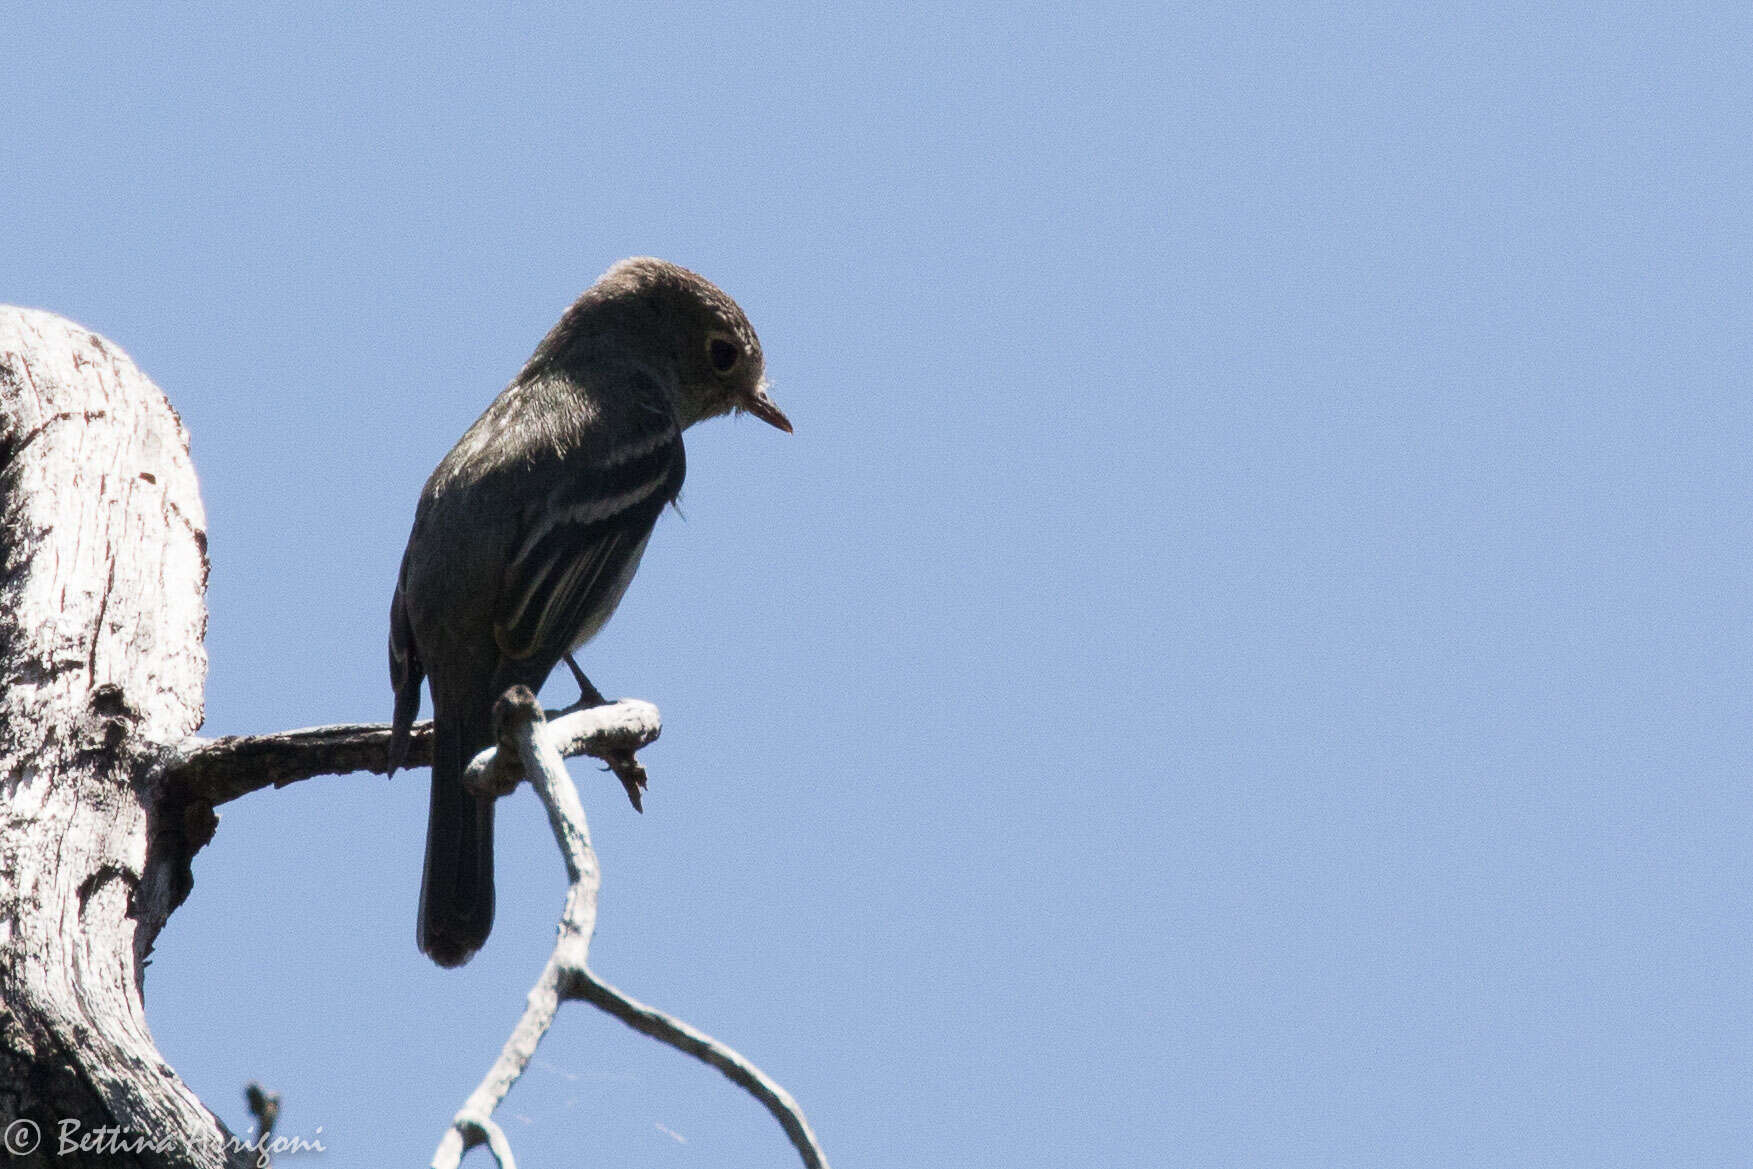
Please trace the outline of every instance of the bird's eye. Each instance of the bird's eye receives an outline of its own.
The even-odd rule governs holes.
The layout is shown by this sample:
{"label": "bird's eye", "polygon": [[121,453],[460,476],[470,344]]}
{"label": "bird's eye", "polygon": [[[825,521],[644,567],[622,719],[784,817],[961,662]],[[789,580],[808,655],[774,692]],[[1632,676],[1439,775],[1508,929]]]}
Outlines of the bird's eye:
{"label": "bird's eye", "polygon": [[737,365],[741,356],[741,350],[735,343],[723,337],[714,336],[708,341],[708,355],[710,364],[714,371],[720,374],[729,374]]}

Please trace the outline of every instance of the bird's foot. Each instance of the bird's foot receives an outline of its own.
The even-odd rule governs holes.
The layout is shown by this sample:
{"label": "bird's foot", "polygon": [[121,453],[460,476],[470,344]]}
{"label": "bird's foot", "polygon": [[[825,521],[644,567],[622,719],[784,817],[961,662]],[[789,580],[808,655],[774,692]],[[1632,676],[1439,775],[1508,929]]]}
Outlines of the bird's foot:
{"label": "bird's foot", "polygon": [[[647,786],[648,775],[632,749],[616,748],[601,756],[608,769],[614,773],[622,784],[635,811],[643,813],[642,796]],[[569,652],[563,659],[571,671],[580,691],[579,708],[589,708],[602,706],[610,703],[588,679]]]}
{"label": "bird's foot", "polygon": [[576,662],[571,653],[564,655],[564,661],[569,668],[580,690],[580,698],[579,707],[584,708],[595,707],[608,704],[608,701],[590,681]]}

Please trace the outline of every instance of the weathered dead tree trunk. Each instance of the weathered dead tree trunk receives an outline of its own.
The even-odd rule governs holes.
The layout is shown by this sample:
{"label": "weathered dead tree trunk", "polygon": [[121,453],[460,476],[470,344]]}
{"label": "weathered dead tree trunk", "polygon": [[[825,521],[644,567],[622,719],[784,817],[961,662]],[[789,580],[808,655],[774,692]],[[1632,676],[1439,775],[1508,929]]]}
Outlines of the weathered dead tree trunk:
{"label": "weathered dead tree trunk", "polygon": [[[0,307],[0,1117],[17,1163],[68,1166],[227,1164],[223,1127],[160,1058],[142,1012],[142,969],[160,928],[189,889],[189,858],[211,832],[211,811],[168,820],[148,787],[153,765],[199,727],[203,709],[206,552],[203,509],[183,427],[159,390],[113,344],[50,313]],[[68,1135],[90,1147],[69,1150],[60,1141]]]}

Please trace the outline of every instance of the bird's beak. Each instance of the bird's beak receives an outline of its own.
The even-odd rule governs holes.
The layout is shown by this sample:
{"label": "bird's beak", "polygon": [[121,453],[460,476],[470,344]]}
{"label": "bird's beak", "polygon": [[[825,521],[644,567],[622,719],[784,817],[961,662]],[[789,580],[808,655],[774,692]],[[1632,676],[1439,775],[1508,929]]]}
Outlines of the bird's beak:
{"label": "bird's beak", "polygon": [[765,382],[755,387],[744,406],[747,412],[788,434],[793,433],[793,428],[787,417],[772,400],[767,392]]}

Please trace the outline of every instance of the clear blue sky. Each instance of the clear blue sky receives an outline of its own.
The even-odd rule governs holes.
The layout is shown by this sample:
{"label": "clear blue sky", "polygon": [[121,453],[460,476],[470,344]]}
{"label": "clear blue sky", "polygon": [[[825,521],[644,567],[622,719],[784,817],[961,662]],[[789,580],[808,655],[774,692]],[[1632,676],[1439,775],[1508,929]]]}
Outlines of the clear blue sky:
{"label": "clear blue sky", "polygon": [[[1744,6],[1218,5],[1193,8],[644,8],[634,17],[534,6],[485,10],[14,5],[0,79],[0,299],[60,311],[120,343],[166,391],[192,431],[212,538],[209,734],[388,717],[386,603],[421,481],[572,298],[619,256],[656,253],[709,274],[749,310],[795,438],[745,420],[691,431],[684,519],[666,515],[623,609],[584,661],[606,692],[654,700],[667,718],[643,818],[607,776],[576,766],[607,876],[594,962],[608,979],[737,1045],[799,1097],[837,1167],[1742,1165],[1753,1140],[1753,622],[1753,405],[1753,20]],[[230,807],[148,974],[148,1015],[165,1055],[238,1128],[247,1079],[285,1093],[284,1132],[324,1139],[328,1165],[420,1164],[497,1050],[547,952],[564,879],[528,790],[500,813],[500,915],[490,946],[462,972],[437,971],[414,948],[426,778],[318,780]],[[769,1117],[715,1074],[581,1007],[570,1008],[501,1114],[523,1165],[775,1166],[792,1156]]]}

